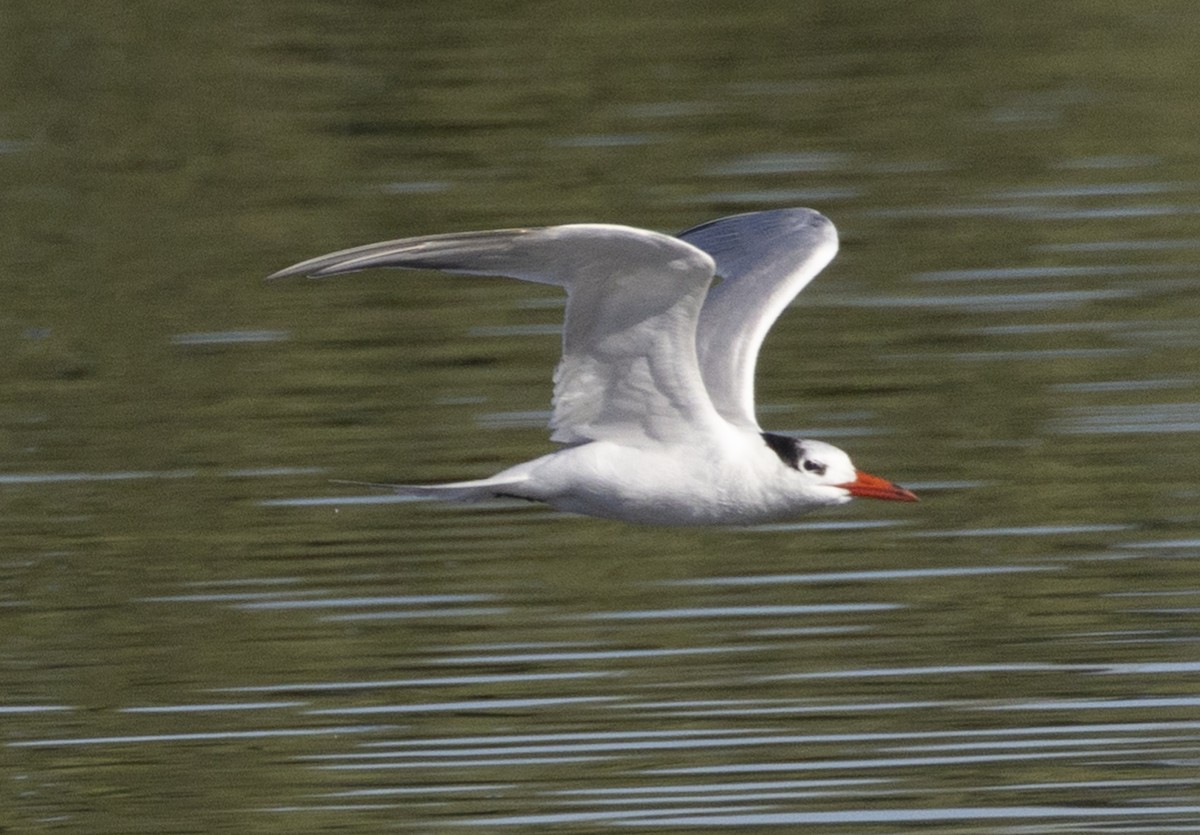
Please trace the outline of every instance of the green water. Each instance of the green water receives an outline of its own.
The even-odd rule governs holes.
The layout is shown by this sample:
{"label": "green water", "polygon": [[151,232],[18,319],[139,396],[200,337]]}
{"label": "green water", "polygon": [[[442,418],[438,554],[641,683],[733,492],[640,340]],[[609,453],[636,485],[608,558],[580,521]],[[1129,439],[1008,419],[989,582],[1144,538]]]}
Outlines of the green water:
{"label": "green water", "polygon": [[[0,229],[0,719],[0,827],[16,832],[288,832],[309,831],[786,828],[862,832],[1181,831],[1197,822],[1200,402],[1200,180],[1197,17],[1191,3],[503,3],[30,3],[0,2]],[[758,367],[763,425],[836,442],[861,466],[921,492],[919,506],[860,502],[780,530],[657,530],[552,514],[537,507],[368,503],[333,479],[426,481],[478,477],[551,449],[543,425],[562,309],[550,287],[399,272],[266,284],[261,277],[310,255],[395,236],[591,220],[675,231],[723,214],[788,205],[812,205],[839,225],[842,252],[772,332]]]}

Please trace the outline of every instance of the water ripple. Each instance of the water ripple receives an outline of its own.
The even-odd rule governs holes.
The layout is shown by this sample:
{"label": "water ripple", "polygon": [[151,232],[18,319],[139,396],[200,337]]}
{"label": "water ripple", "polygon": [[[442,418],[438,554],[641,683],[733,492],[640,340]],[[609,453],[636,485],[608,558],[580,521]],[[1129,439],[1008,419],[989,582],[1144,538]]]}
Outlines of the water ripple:
{"label": "water ripple", "polygon": [[7,743],[7,747],[20,748],[72,747],[79,746],[123,744],[141,744],[163,742],[220,741],[293,737],[332,736],[372,733],[391,728],[386,725],[355,725],[312,728],[288,729],[225,731],[198,733],[174,733],[30,740],[12,741]]}
{"label": "water ripple", "polygon": [[580,620],[643,620],[722,617],[762,617],[857,612],[887,611],[902,608],[901,604],[877,603],[845,603],[841,604],[820,604],[781,606],[777,605],[689,607],[685,608],[591,613],[573,616],[563,616],[563,619]]}
{"label": "water ripple", "polygon": [[862,581],[920,579],[943,577],[994,575],[1062,570],[1058,566],[1036,565],[999,565],[917,569],[898,569],[855,571],[799,573],[761,575],[743,575],[662,581],[662,585],[683,586],[744,586],[804,583],[837,583]]}

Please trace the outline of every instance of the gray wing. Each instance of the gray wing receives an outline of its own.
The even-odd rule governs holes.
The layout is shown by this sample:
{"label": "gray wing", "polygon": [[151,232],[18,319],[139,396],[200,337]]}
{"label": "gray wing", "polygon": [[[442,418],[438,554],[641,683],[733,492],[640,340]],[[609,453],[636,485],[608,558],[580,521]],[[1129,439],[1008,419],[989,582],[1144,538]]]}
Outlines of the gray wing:
{"label": "gray wing", "polygon": [[662,441],[686,439],[696,432],[712,432],[723,422],[709,400],[696,358],[696,323],[715,269],[710,255],[676,238],[630,227],[596,224],[575,225],[429,236],[367,245],[311,259],[275,273],[271,279],[299,275],[325,276],[377,267],[433,269],[462,274],[503,276],[564,287],[568,293],[563,338],[563,355],[555,374],[551,438],[564,444],[606,439],[635,443],[646,438]]}
{"label": "gray wing", "polygon": [[701,373],[711,401],[719,413],[731,423],[758,430],[754,402],[754,373],[760,347],[771,326],[796,295],[829,263],[838,249],[837,233],[832,223],[820,213],[809,209],[795,208],[743,214],[719,219],[687,230],[677,237],[707,252],[715,260],[718,282],[710,289],[699,317],[696,341]]}

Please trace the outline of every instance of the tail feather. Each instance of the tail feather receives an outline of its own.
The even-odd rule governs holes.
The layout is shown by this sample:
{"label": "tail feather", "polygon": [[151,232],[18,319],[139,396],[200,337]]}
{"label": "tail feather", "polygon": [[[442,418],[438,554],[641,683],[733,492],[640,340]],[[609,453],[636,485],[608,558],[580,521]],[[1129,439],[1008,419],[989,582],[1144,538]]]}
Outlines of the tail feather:
{"label": "tail feather", "polygon": [[474,502],[501,497],[528,498],[521,494],[520,487],[528,478],[507,476],[503,478],[494,477],[476,480],[426,485],[418,485],[341,481],[336,483],[350,484],[388,490],[398,495],[421,499],[466,502]]}

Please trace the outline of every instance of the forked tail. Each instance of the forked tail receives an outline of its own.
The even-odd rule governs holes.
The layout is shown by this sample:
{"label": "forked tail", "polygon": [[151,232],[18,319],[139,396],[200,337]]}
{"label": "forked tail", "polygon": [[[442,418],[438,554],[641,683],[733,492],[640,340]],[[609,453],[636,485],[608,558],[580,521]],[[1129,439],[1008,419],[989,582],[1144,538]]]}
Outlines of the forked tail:
{"label": "forked tail", "polygon": [[495,477],[476,480],[427,485],[417,485],[347,481],[340,481],[336,483],[350,484],[388,490],[398,495],[421,499],[464,502],[476,502],[500,497],[521,498],[532,498],[521,494],[521,485],[527,481],[526,477],[505,476],[504,478]]}

